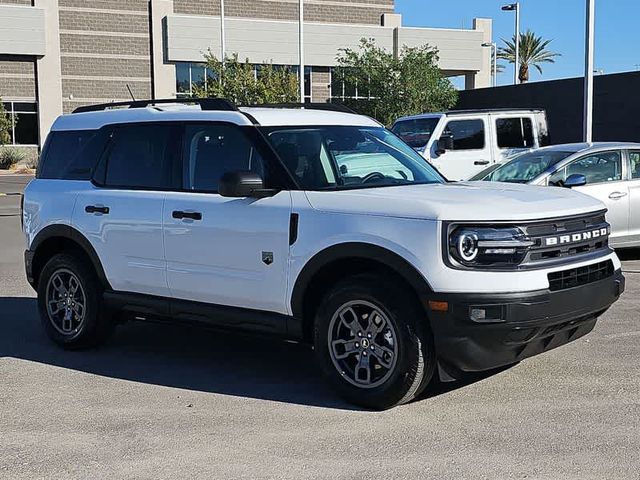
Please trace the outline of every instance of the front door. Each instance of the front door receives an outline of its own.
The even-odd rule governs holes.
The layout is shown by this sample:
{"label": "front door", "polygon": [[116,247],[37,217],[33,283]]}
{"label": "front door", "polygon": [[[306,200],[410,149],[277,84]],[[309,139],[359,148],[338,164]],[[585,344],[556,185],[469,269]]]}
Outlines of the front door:
{"label": "front door", "polygon": [[185,128],[183,143],[183,191],[166,193],[163,223],[168,282],[172,297],[225,306],[241,307],[287,314],[286,299],[289,247],[289,228],[291,209],[291,196],[289,191],[282,191],[273,196],[265,198],[228,198],[217,194],[219,178],[227,171],[248,170],[258,173],[268,181],[269,169],[255,145],[248,135],[245,127],[219,123],[189,124]]}
{"label": "front door", "polygon": [[456,120],[448,120],[439,138],[452,137],[452,148],[441,152],[437,152],[438,142],[434,142],[431,154],[431,162],[448,180],[466,180],[483,169],[492,162],[490,143],[487,134],[488,130],[484,117],[462,118],[456,117]]}
{"label": "front door", "polygon": [[551,176],[548,183],[552,185],[560,180],[565,181],[570,175],[577,174],[584,175],[587,181],[586,185],[578,187],[572,189],[596,198],[604,203],[608,210],[606,218],[611,225],[611,231],[610,242],[615,246],[627,240],[629,229],[629,188],[625,178],[623,156],[621,151],[606,151],[593,153],[577,159]]}

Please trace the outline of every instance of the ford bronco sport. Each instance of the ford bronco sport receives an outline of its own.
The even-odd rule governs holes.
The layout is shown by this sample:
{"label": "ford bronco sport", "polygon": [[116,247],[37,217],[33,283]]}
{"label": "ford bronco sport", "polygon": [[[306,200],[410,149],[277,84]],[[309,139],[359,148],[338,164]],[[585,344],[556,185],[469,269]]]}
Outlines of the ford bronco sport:
{"label": "ford bronco sport", "polygon": [[602,203],[569,190],[505,184],[449,183],[415,151],[374,120],[326,105],[237,108],[223,99],[173,100],[87,106],[57,119],[46,142],[37,175],[25,190],[23,210],[26,275],[37,293],[42,324],[50,337],[65,348],[82,348],[100,344],[119,320],[160,318],[254,331],[312,344],[324,374],[345,398],[360,405],[379,410],[409,401],[420,394],[434,376],[449,382],[467,373],[508,365],[571,341],[589,332],[625,288],[620,262],[607,243],[609,232]]}

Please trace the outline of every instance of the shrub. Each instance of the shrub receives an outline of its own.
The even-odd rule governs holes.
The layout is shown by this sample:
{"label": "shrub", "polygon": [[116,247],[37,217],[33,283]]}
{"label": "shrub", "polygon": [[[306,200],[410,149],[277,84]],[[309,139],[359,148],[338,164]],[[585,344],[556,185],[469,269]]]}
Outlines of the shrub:
{"label": "shrub", "polygon": [[25,159],[26,154],[21,150],[10,148],[2,148],[0,151],[0,169],[8,169]]}
{"label": "shrub", "polygon": [[31,169],[37,169],[37,168],[39,161],[39,155],[36,154],[36,155],[28,159],[26,163],[26,166]]}

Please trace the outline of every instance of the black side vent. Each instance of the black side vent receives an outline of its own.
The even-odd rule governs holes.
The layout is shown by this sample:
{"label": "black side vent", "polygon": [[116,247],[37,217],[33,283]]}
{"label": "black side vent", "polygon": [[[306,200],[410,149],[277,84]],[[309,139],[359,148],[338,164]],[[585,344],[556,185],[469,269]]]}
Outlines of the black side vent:
{"label": "black side vent", "polygon": [[550,273],[548,274],[548,278],[551,291],[558,291],[584,285],[602,280],[614,274],[614,269],[613,264],[611,260],[606,261],[582,267]]}

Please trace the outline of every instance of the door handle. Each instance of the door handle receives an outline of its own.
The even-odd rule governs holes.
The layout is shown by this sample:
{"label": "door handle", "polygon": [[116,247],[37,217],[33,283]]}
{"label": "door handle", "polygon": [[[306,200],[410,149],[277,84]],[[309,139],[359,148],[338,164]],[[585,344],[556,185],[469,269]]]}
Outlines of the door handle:
{"label": "door handle", "polygon": [[612,192],[608,197],[609,199],[616,200],[624,197],[628,195],[626,192]]}
{"label": "door handle", "polygon": [[474,165],[488,165],[489,163],[489,161],[485,160],[480,160],[478,161],[474,161]]}
{"label": "door handle", "polygon": [[85,211],[86,213],[95,214],[105,214],[103,215],[109,214],[109,207],[98,205],[89,205],[85,207]]}
{"label": "door handle", "polygon": [[172,217],[176,219],[181,219],[202,220],[202,214],[199,212],[174,211],[173,211],[172,213]]}

